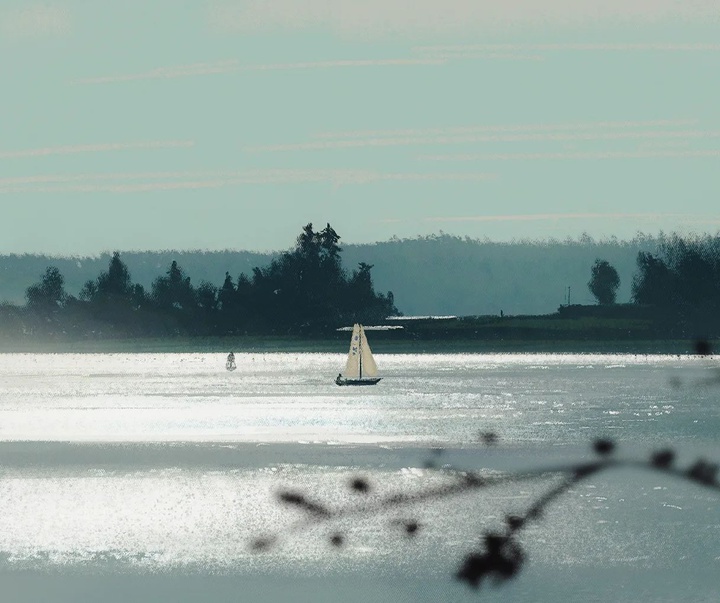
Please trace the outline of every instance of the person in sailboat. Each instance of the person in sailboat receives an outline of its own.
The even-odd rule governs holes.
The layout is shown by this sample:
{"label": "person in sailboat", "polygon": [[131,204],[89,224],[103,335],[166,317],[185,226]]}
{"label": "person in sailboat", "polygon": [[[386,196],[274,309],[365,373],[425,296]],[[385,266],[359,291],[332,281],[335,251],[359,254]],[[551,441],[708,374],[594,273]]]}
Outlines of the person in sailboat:
{"label": "person in sailboat", "polygon": [[337,376],[335,381],[337,385],[341,385],[343,380],[342,378],[342,374],[338,372],[338,376]]}
{"label": "person in sailboat", "polygon": [[227,357],[227,363],[230,364],[234,364],[235,360],[235,357],[233,352],[230,352]]}

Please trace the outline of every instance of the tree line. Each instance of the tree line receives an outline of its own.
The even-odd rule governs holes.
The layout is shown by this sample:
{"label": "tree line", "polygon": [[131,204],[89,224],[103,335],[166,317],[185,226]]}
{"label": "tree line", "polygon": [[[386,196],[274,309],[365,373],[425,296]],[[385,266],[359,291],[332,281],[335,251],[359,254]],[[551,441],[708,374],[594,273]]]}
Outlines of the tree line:
{"label": "tree line", "polygon": [[[25,289],[26,305],[0,304],[0,335],[15,336],[122,337],[184,335],[283,334],[313,334],[358,321],[366,323],[381,322],[387,315],[398,314],[392,293],[378,294],[375,290],[371,264],[361,261],[350,274],[342,268],[338,235],[329,224],[317,233],[310,224],[304,227],[292,249],[274,256],[264,268],[257,267],[233,277],[228,271],[220,285],[203,280],[196,284],[175,259],[165,273],[144,285],[133,281],[128,267],[117,252],[110,258],[108,268],[82,286],[77,297],[66,293],[64,276],[56,266],[49,266],[39,280]],[[623,305],[635,318],[641,314],[654,319],[664,336],[710,336],[720,333],[720,236],[688,237],[660,235],[651,251],[640,249],[636,254],[636,268],[631,280],[629,304]],[[613,306],[622,283],[612,254],[594,261],[587,287],[600,306]],[[479,309],[492,291],[484,287],[482,291],[468,291],[463,303]],[[471,243],[440,237],[423,244],[445,247]],[[435,264],[444,266],[449,261],[462,265],[461,258],[453,254],[436,256]],[[433,289],[445,295],[451,294],[444,285],[448,274],[437,275]],[[466,279],[473,287],[484,280],[482,273],[478,279]],[[379,259],[372,247],[364,247],[371,257]],[[605,245],[605,249],[626,249],[621,245]],[[508,279],[522,270],[511,270]],[[427,262],[420,262],[428,273]],[[515,248],[506,246],[508,254]]]}
{"label": "tree line", "polygon": [[[391,240],[372,243],[349,243],[342,239],[342,257],[345,268],[357,267],[361,261],[373,265],[372,276],[376,291],[392,290],[397,300],[402,300],[402,311],[408,315],[449,314],[462,316],[496,314],[502,309],[505,314],[549,314],[565,301],[568,286],[572,289],[572,303],[591,304],[595,300],[587,289],[588,268],[597,257],[607,260],[617,269],[622,281],[617,293],[617,301],[630,302],[632,274],[636,271],[636,258],[639,251],[655,252],[660,237],[639,234],[631,240],[597,239],[585,236],[576,239],[499,242],[440,234],[432,236]],[[133,282],[143,285],[148,292],[155,278],[165,272],[174,259],[192,277],[194,286],[204,279],[216,285],[222,284],[227,270],[234,278],[241,273],[251,275],[254,266],[266,266],[283,253],[284,249],[261,252],[236,249],[214,250],[120,250],[122,259],[132,274]],[[0,255],[0,299],[19,305],[26,304],[25,291],[51,265],[58,267],[65,278],[65,289],[76,295],[87,281],[107,269],[112,253],[104,253],[94,256],[57,256],[26,254]]]}
{"label": "tree line", "polygon": [[318,232],[308,223],[298,237],[294,248],[281,254],[266,267],[255,267],[250,275],[243,273],[234,278],[226,271],[224,282],[217,286],[203,279],[197,286],[174,259],[166,272],[154,279],[149,289],[133,281],[129,270],[117,251],[113,254],[107,269],[96,278],[86,282],[76,297],[65,292],[63,275],[57,267],[49,266],[38,282],[26,288],[26,306],[3,304],[0,308],[1,323],[5,336],[77,337],[133,337],[146,336],[268,334],[286,335],[319,333],[355,322],[373,323],[397,313],[392,292],[384,294],[375,292],[371,274],[372,265],[362,262],[349,274],[342,268],[340,238],[330,224]]}
{"label": "tree line", "polygon": [[[660,241],[655,253],[640,251],[636,257],[637,270],[632,279],[632,303],[647,309],[648,315],[665,324],[672,334],[683,335],[703,333],[717,335],[720,331],[720,236],[689,238],[674,235]],[[597,259],[592,268],[588,287],[600,305],[614,304],[620,281],[617,271],[605,260]]]}

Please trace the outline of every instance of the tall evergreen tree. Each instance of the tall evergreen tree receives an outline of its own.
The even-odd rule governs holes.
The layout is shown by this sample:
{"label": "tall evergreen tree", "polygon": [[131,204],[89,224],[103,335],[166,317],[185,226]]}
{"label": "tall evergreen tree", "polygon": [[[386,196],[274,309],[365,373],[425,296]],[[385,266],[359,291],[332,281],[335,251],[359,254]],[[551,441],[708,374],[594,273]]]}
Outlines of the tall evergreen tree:
{"label": "tall evergreen tree", "polygon": [[143,287],[138,284],[133,284],[130,273],[126,265],[120,258],[120,254],[116,251],[112,255],[107,270],[102,272],[95,280],[87,281],[80,293],[80,299],[86,303],[93,318],[101,323],[100,329],[109,329],[119,334],[135,334],[145,331],[151,323],[148,316],[144,314],[147,304],[147,298]]}
{"label": "tall evergreen tree", "polygon": [[190,333],[196,333],[198,328],[195,319],[198,307],[196,293],[191,283],[191,279],[178,264],[174,259],[165,275],[157,278],[152,284],[151,297],[155,306],[165,318],[165,330],[175,334]]}
{"label": "tall evergreen tree", "polygon": [[63,329],[60,325],[61,317],[61,312],[67,301],[68,297],[64,289],[64,278],[57,267],[49,266],[41,278],[40,282],[32,285],[26,289],[27,309],[29,313],[29,327],[32,332],[52,335]]}
{"label": "tall evergreen tree", "polygon": [[64,278],[57,267],[53,266],[49,266],[41,277],[41,281],[27,288],[26,293],[28,308],[46,313],[56,313],[64,304],[67,298],[67,295],[64,289]]}

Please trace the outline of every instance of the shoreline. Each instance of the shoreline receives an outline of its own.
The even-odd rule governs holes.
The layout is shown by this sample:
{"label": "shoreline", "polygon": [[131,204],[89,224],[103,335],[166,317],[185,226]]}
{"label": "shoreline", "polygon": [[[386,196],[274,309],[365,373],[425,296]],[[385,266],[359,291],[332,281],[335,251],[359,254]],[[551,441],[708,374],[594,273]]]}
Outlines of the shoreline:
{"label": "shoreline", "polygon": [[[237,353],[347,353],[347,342],[343,339],[323,339],[284,337],[254,337],[151,339],[116,339],[84,341],[0,341],[0,353],[4,354],[121,353],[226,353],[231,350]],[[668,354],[695,355],[694,341],[687,339],[661,340],[657,339],[619,340],[574,339],[539,340],[529,339],[455,339],[417,340],[380,338],[371,340],[372,352],[381,354],[519,353]]]}

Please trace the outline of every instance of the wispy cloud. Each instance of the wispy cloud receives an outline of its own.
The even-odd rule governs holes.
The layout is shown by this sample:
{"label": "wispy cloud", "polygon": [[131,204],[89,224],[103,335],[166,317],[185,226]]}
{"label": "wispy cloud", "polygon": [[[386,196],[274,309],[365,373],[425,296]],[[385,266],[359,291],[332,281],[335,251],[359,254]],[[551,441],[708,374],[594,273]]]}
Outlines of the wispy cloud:
{"label": "wispy cloud", "polygon": [[669,213],[592,213],[572,212],[568,213],[511,214],[446,217],[428,217],[423,220],[427,222],[488,222],[511,221],[535,221],[558,220],[579,220],[602,219],[618,220],[631,219],[648,219],[652,220],[669,218],[678,219],[687,217],[687,214]]}
{"label": "wispy cloud", "polygon": [[495,173],[440,173],[384,172],[365,170],[313,170],[269,169],[267,170],[156,172],[104,174],[40,175],[6,178],[0,178],[0,194],[78,192],[128,193],[186,189],[206,189],[250,185],[274,184],[327,183],[334,186],[367,184],[384,181],[482,181],[497,178]]}
{"label": "wispy cloud", "polygon": [[55,36],[65,34],[71,29],[71,19],[66,8],[51,4],[25,3],[21,8],[0,10],[0,37],[11,39],[31,38],[36,37]]}
{"label": "wispy cloud", "polygon": [[356,36],[373,36],[491,32],[504,29],[525,29],[535,27],[546,31],[550,27],[574,26],[605,21],[615,23],[626,21],[636,23],[665,21],[699,21],[720,16],[720,4],[711,1],[681,2],[674,0],[548,0],[541,2],[534,0],[457,0],[363,0],[275,0],[271,1],[252,0],[242,3],[215,1],[209,7],[209,25],[217,32],[256,32],[260,30],[273,30],[326,29],[343,35]]}
{"label": "wispy cloud", "polygon": [[172,140],[167,141],[145,141],[130,143],[105,143],[48,147],[7,151],[0,151],[0,159],[7,159],[37,157],[52,155],[66,155],[84,153],[92,153],[116,151],[157,149],[166,148],[188,148],[194,145],[194,141]]}
{"label": "wispy cloud", "polygon": [[699,122],[695,119],[661,119],[659,120],[635,120],[555,123],[521,124],[475,125],[451,127],[411,129],[371,130],[340,131],[319,133],[314,137],[324,139],[331,138],[366,138],[415,136],[458,135],[473,133],[500,132],[537,132],[602,130],[615,129],[666,128],[692,126]]}
{"label": "wispy cloud", "polygon": [[543,142],[602,141],[625,140],[652,140],[675,139],[688,140],[720,138],[720,131],[687,130],[673,131],[650,131],[586,132],[530,132],[487,134],[475,134],[471,133],[451,135],[362,138],[342,140],[327,140],[303,143],[268,145],[248,147],[244,150],[251,152],[277,152],[340,149],[371,147],[442,145],[477,143]]}
{"label": "wispy cloud", "polygon": [[429,58],[390,58],[386,59],[376,59],[336,60],[284,63],[246,64],[236,60],[228,60],[157,68],[144,72],[128,74],[121,74],[82,78],[74,81],[80,84],[97,84],[139,80],[170,79],[206,75],[251,72],[275,71],[312,70],[376,66],[440,65],[445,63],[444,59]]}
{"label": "wispy cloud", "polygon": [[322,132],[314,138],[376,138],[385,137],[392,138],[400,136],[438,136],[458,134],[472,134],[478,132],[533,132],[572,131],[650,128],[667,128],[697,125],[698,119],[654,119],[652,120],[573,122],[567,123],[523,124],[500,124],[494,125],[456,126],[441,128],[420,128],[397,130],[347,130],[335,132]]}
{"label": "wispy cloud", "polygon": [[687,158],[720,157],[720,149],[638,149],[640,150],[618,151],[563,152],[522,153],[494,153],[425,155],[419,157],[420,160],[435,161],[451,161],[456,162],[479,161],[516,160],[557,160],[580,159],[632,159],[655,158]]}
{"label": "wispy cloud", "polygon": [[428,52],[424,54],[424,58],[444,61],[473,59],[482,60],[519,61],[542,61],[546,60],[546,56],[539,54],[526,54],[507,52],[474,51],[474,52],[438,52]]}
{"label": "wispy cloud", "polygon": [[[674,213],[640,212],[635,213],[615,212],[602,213],[596,212],[561,212],[559,213],[512,214],[488,215],[454,216],[440,216],[421,218],[419,222],[442,223],[471,222],[531,222],[581,220],[585,222],[589,220],[606,220],[619,221],[627,219],[651,222],[667,220],[673,220],[677,222],[686,224],[693,223],[720,223],[720,215],[697,215]],[[410,221],[403,218],[388,218],[378,220],[379,223],[394,223]]]}
{"label": "wispy cloud", "polygon": [[78,84],[98,84],[144,80],[162,80],[223,74],[276,71],[316,70],[346,68],[396,66],[440,66],[454,60],[474,59],[495,60],[543,61],[546,57],[538,52],[567,50],[586,51],[628,51],[637,50],[652,51],[720,51],[720,44],[628,44],[538,44],[532,45],[512,44],[456,45],[421,46],[413,48],[414,57],[405,58],[401,57],[270,63],[251,64],[232,59],[158,67],[143,72],[112,74],[79,78],[73,81]]}
{"label": "wispy cloud", "polygon": [[221,60],[223,61],[205,62],[200,62],[188,64],[156,68],[145,72],[130,74],[115,74],[111,75],[77,79],[74,83],[101,83],[121,81],[127,81],[147,79],[167,79],[200,75],[224,73],[228,73],[237,69],[240,61],[234,60]]}
{"label": "wispy cloud", "polygon": [[503,44],[474,44],[418,46],[413,48],[414,52],[424,57],[446,60],[463,59],[482,59],[494,55],[500,57],[504,54],[511,56],[525,56],[543,59],[544,55],[536,53],[567,52],[681,52],[686,53],[709,52],[720,52],[720,44],[708,43],[563,43],[521,44],[505,43]]}
{"label": "wispy cloud", "polygon": [[702,43],[554,43],[532,44],[507,44],[474,44],[417,46],[413,49],[418,52],[433,51],[461,52],[470,51],[493,52],[527,50],[538,51],[571,50],[592,51],[599,50],[628,51],[635,50],[644,51],[648,50],[669,51],[720,51],[720,44]]}
{"label": "wispy cloud", "polygon": [[[416,156],[419,161],[460,162],[507,160],[633,159],[652,158],[711,158],[720,156],[720,148],[693,148],[693,142],[718,140],[720,131],[686,127],[699,124],[696,119],[658,119],[613,121],[452,126],[454,127],[324,132],[315,135],[312,141],[247,147],[246,152],[299,152],[366,148],[468,145],[484,145],[482,152],[454,154],[439,153]],[[548,148],[527,152],[527,145],[539,144]],[[519,145],[521,152],[507,152],[508,145]],[[605,148],[611,143],[622,143],[618,148]],[[499,145],[498,151],[492,152],[493,145]],[[628,142],[636,143],[629,147]]]}

